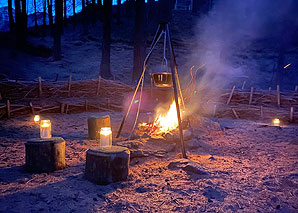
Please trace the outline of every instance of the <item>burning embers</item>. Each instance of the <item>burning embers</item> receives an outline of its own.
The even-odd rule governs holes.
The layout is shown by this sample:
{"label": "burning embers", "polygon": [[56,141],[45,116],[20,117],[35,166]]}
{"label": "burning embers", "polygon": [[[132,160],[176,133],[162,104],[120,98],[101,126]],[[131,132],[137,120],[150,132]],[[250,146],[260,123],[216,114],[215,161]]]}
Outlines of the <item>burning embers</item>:
{"label": "burning embers", "polygon": [[[152,122],[146,123],[139,123],[138,126],[137,131],[136,129],[135,134],[141,137],[145,137],[148,136],[155,139],[163,139],[171,141],[178,139],[179,139],[179,132],[178,127],[179,125],[177,115],[176,105],[175,101],[172,101],[171,105],[169,107],[166,111],[164,111],[160,108],[158,109],[156,114]],[[186,131],[189,132],[188,135],[190,135],[190,132],[186,130],[184,130],[184,135]],[[183,121],[183,117],[182,115],[182,119]],[[184,121],[183,124],[185,123]],[[188,125],[183,125],[186,126]]]}

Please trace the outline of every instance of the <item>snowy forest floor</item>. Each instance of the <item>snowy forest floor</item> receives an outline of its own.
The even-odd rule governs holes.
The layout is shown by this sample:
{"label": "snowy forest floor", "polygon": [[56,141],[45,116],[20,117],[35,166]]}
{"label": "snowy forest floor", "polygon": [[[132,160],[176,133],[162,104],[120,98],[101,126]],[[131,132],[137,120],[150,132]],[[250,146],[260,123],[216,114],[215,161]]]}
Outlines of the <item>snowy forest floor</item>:
{"label": "snowy forest floor", "polygon": [[[188,161],[181,160],[180,150],[174,150],[174,144],[158,141],[145,141],[141,140],[125,141],[124,144],[140,144],[132,149],[129,175],[127,181],[112,184],[105,186],[98,186],[84,179],[85,153],[88,148],[96,146],[96,142],[87,140],[87,118],[94,115],[100,116],[108,113],[82,113],[78,114],[50,114],[46,115],[52,122],[53,135],[63,137],[66,141],[66,169],[50,173],[34,174],[24,173],[25,153],[24,143],[27,139],[40,136],[38,127],[32,123],[32,117],[26,116],[0,122],[0,212],[168,212],[172,211],[187,212],[298,212],[298,129],[297,125],[276,127],[263,123],[245,120],[217,119],[197,118],[205,122],[195,122],[193,126],[194,133],[193,138],[186,142]],[[111,118],[113,132],[117,132],[123,113],[116,112],[108,112]],[[124,137],[113,141],[114,144],[123,143]],[[122,135],[126,135],[130,127],[126,127]],[[184,165],[191,165],[189,169]]]}

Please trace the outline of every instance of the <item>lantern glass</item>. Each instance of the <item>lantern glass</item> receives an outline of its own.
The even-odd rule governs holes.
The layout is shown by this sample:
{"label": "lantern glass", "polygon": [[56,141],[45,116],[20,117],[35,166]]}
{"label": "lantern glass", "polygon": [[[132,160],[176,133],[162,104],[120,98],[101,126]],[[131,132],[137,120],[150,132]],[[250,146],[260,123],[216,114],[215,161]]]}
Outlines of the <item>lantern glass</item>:
{"label": "lantern glass", "polygon": [[51,124],[50,120],[41,120],[40,123],[40,137],[43,138],[50,138],[52,137],[51,132]]}
{"label": "lantern glass", "polygon": [[276,119],[273,119],[273,125],[276,126],[280,126],[280,120],[278,118],[274,118]]}
{"label": "lantern glass", "polygon": [[107,148],[113,147],[112,146],[112,132],[110,127],[103,127],[102,129],[101,127],[100,134],[100,147]]}
{"label": "lantern glass", "polygon": [[40,116],[39,115],[35,115],[34,118],[34,123],[39,123],[40,121]]}

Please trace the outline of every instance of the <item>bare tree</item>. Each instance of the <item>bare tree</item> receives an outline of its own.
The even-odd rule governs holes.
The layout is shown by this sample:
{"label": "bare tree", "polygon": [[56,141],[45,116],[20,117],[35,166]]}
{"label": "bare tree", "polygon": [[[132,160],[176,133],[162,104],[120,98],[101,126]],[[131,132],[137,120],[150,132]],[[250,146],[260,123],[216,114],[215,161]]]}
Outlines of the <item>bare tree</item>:
{"label": "bare tree", "polygon": [[53,12],[52,4],[52,0],[47,0],[48,6],[48,12],[49,20],[49,24],[52,28],[53,24],[53,14],[52,10]]}
{"label": "bare tree", "polygon": [[63,26],[63,0],[55,0],[55,22],[54,39],[54,59],[56,60],[60,60],[61,58],[61,34]]}
{"label": "bare tree", "polygon": [[72,4],[73,8],[73,15],[75,15],[76,14],[75,9],[75,0],[73,0],[73,6]]}
{"label": "bare tree", "polygon": [[198,14],[199,8],[199,0],[192,0],[192,13],[194,14]]}
{"label": "bare tree", "polygon": [[46,0],[43,0],[43,25],[46,26],[46,8],[47,4]]}
{"label": "bare tree", "polygon": [[103,3],[104,20],[103,27],[103,32],[102,51],[102,55],[100,69],[100,75],[104,78],[111,78],[112,76],[110,68],[110,52],[111,34],[111,30],[112,10],[112,0],[104,0]]}
{"label": "bare tree", "polygon": [[12,0],[8,0],[8,10],[9,20],[10,32],[13,32],[14,28],[14,22],[12,10]]}
{"label": "bare tree", "polygon": [[139,78],[141,74],[143,66],[143,64],[146,54],[146,33],[145,33],[147,18],[145,5],[145,1],[143,0],[137,0],[135,3],[135,31],[134,48],[133,69],[132,80],[133,82]]}
{"label": "bare tree", "polygon": [[23,0],[22,2],[19,0],[15,0],[15,9],[16,27],[16,43],[17,47],[21,48],[24,47],[24,46],[26,42],[26,38],[27,22],[26,4],[26,0]]}
{"label": "bare tree", "polygon": [[36,4],[36,0],[34,0],[34,15],[35,27],[39,26],[38,25],[37,22],[37,10],[36,6],[37,8]]}
{"label": "bare tree", "polygon": [[67,17],[67,7],[66,0],[64,0],[64,24],[65,22],[65,21]]}

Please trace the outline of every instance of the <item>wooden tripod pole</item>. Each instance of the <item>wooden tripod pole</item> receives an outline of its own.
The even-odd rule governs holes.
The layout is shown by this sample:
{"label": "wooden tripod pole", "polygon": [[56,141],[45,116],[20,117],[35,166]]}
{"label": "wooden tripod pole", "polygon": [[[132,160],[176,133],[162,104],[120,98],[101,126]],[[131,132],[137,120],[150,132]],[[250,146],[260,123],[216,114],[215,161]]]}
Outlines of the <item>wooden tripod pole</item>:
{"label": "wooden tripod pole", "polygon": [[157,43],[160,39],[162,35],[161,31],[160,26],[159,26],[156,34],[152,43],[150,50],[145,59],[143,67],[143,70],[136,87],[132,98],[128,109],[124,117],[123,118],[117,134],[116,137],[116,138],[120,138],[119,137],[123,128],[125,122],[128,116],[134,100],[137,93],[139,87],[141,83],[142,79],[144,76],[146,70],[147,64],[151,55],[153,50],[155,47]]}
{"label": "wooden tripod pole", "polygon": [[178,122],[179,126],[180,140],[182,150],[182,154],[183,158],[187,158],[185,149],[184,145],[183,132],[181,118],[179,102],[178,96],[177,83],[177,78],[176,80],[177,75],[175,74],[175,70],[177,70],[177,65],[175,62],[175,57],[172,46],[170,38],[168,24],[165,24],[166,36],[168,44],[170,59],[170,64],[172,75],[173,85],[174,91],[174,95],[176,106]]}

